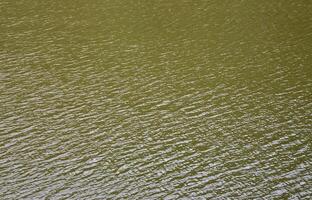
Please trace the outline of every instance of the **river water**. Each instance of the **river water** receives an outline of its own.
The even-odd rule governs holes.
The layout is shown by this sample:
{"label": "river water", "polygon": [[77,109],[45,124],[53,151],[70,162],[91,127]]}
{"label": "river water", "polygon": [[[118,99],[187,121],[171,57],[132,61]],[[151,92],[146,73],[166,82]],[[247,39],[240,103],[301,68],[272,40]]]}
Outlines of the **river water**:
{"label": "river water", "polygon": [[25,0],[16,1],[0,0],[0,199],[276,199],[310,199],[312,195],[312,44],[312,2],[307,0],[289,1],[224,0],[220,1],[184,0],[129,0],[53,1]]}

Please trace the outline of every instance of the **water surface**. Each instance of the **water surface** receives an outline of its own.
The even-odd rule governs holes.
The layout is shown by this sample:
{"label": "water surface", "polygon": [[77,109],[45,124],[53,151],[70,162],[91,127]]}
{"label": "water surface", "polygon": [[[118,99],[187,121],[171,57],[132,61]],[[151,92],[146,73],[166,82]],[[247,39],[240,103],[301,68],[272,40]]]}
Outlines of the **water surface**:
{"label": "water surface", "polygon": [[0,199],[242,199],[272,199],[276,198],[310,199],[312,195],[312,95],[312,2],[303,0],[293,1],[245,1],[157,0],[53,1],[25,0],[17,1],[1,0],[0,5]]}

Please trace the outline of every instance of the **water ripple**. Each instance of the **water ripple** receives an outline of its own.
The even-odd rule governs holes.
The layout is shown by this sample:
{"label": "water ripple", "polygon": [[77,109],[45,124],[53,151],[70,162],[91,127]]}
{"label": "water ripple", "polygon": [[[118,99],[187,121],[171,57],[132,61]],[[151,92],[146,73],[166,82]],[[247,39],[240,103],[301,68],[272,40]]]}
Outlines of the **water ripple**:
{"label": "water ripple", "polygon": [[312,110],[311,92],[312,87],[309,42],[311,38],[311,4],[300,2],[286,3],[279,1],[268,3],[246,2],[164,1],[139,1],[123,2],[107,0],[90,2],[52,2],[0,1],[0,41],[2,45],[0,56],[0,199],[259,199],[289,198],[294,199],[309,199],[312,195],[311,152]]}

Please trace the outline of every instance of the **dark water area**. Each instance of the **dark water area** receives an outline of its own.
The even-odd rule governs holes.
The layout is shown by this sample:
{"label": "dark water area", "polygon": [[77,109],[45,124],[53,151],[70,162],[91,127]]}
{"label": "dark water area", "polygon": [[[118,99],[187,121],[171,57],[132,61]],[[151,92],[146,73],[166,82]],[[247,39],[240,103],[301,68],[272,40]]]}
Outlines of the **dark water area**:
{"label": "dark water area", "polygon": [[0,199],[196,199],[312,199],[312,191],[312,1],[287,1],[226,0],[218,1],[184,0],[157,1],[129,0],[54,1],[26,0],[14,1],[0,0]]}

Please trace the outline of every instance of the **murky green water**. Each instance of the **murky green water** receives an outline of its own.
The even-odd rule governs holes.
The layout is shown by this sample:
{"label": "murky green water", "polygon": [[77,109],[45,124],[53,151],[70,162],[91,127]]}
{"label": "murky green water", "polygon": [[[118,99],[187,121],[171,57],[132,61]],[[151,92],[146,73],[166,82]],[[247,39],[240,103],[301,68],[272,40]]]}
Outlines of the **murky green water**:
{"label": "murky green water", "polygon": [[242,199],[310,199],[312,195],[312,31],[312,2],[303,0],[293,1],[248,1],[238,0],[230,1],[168,0],[148,1],[138,0],[46,1],[24,0],[18,1],[0,0],[0,199]]}

